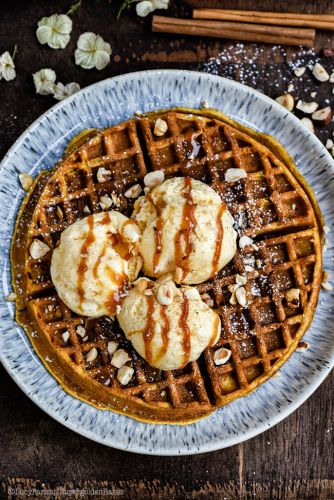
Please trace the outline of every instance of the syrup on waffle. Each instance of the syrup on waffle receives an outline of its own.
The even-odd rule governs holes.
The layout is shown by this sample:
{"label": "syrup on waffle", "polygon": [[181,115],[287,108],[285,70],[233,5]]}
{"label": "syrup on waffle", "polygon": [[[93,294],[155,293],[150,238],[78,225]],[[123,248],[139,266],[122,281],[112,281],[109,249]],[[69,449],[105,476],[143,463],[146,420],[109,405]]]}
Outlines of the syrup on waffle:
{"label": "syrup on waffle", "polygon": [[[286,159],[283,149],[273,142],[273,147],[262,136],[207,110],[196,112],[170,110],[125,122],[99,132],[81,145],[61,161],[52,172],[42,175],[37,181],[33,192],[21,211],[12,246],[12,259],[15,290],[19,298],[17,304],[17,319],[26,329],[36,350],[47,367],[68,392],[96,406],[113,410],[144,421],[155,422],[186,423],[206,416],[218,407],[250,392],[267,379],[289,358],[312,320],[318,297],[321,278],[321,216],[308,187],[303,179]],[[239,236],[250,236],[255,243],[238,250],[233,260],[212,279],[198,286],[198,290],[209,298],[222,321],[222,333],[217,345],[207,348],[198,361],[189,363],[181,370],[161,371],[152,367],[136,353],[119,328],[117,321],[107,317],[91,320],[74,313],[59,299],[50,277],[51,251],[38,261],[30,258],[29,249],[33,239],[38,238],[52,249],[57,246],[62,230],[88,214],[102,211],[100,199],[106,195],[112,198],[115,209],[130,217],[134,201],[124,196],[125,191],[136,183],[142,183],[144,175],[151,170],[163,170],[166,177],[181,176],[191,177],[207,183],[222,197],[236,221]],[[124,387],[118,382],[115,368],[110,364],[109,341],[115,341],[128,352],[135,372],[130,382]],[[247,305],[231,304],[229,286],[235,283],[236,274],[248,277],[245,285]],[[225,183],[225,172],[232,167],[246,169],[247,177],[237,182]],[[214,362],[214,352],[222,346],[232,350],[232,355],[225,365],[217,366]],[[159,117],[167,121],[168,129],[163,138],[153,134],[155,121]],[[300,289],[300,301],[292,306],[285,298],[290,289]],[[101,166],[111,173],[104,182],[97,182],[97,171]],[[94,348],[98,351],[96,358],[88,363],[86,354]],[[62,335],[67,331],[70,339],[66,343]]]}

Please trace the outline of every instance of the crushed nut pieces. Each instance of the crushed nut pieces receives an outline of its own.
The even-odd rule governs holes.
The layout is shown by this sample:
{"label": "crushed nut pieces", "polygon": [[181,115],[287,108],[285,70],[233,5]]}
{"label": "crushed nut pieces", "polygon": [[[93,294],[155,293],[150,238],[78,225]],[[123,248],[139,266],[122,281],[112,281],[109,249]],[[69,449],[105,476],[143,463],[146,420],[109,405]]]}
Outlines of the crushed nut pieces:
{"label": "crushed nut pieces", "polygon": [[217,350],[216,350],[214,354],[214,362],[217,366],[225,364],[230,358],[232,354],[231,350],[225,348],[221,348]]}
{"label": "crushed nut pieces", "polygon": [[154,128],[154,135],[159,136],[159,137],[165,135],[168,129],[168,125],[166,121],[161,119],[162,118],[158,118],[155,123]]}
{"label": "crushed nut pieces", "polygon": [[34,259],[40,259],[46,255],[50,250],[50,248],[43,242],[37,239],[35,239],[30,246],[30,256]]}
{"label": "crushed nut pieces", "polygon": [[150,172],[144,176],[144,183],[146,187],[151,188],[152,188],[160,184],[164,181],[165,177],[164,172],[162,170],[158,170]]}

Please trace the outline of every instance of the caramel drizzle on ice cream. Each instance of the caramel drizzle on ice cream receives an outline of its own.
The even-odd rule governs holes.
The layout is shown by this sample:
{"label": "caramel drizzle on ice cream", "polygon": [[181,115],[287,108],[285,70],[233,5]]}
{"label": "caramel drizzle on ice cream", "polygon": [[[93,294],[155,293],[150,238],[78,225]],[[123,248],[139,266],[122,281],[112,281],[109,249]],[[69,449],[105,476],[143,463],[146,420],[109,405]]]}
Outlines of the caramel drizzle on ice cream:
{"label": "caramel drizzle on ice cream", "polygon": [[147,200],[152,204],[157,213],[157,218],[155,232],[155,244],[153,258],[153,272],[155,273],[158,266],[162,250],[162,234],[164,222],[162,215],[162,206],[160,206],[158,202],[156,205],[150,193],[146,195]]}
{"label": "caramel drizzle on ice cream", "polygon": [[221,252],[223,237],[224,232],[223,228],[222,217],[226,207],[224,203],[222,203],[218,212],[216,221],[217,225],[217,234],[216,238],[215,249],[212,264],[212,276],[213,276],[217,273],[218,269]]}
{"label": "caramel drizzle on ice cream", "polygon": [[95,241],[94,228],[94,217],[91,215],[87,217],[87,220],[89,228],[87,234],[80,251],[80,261],[78,266],[77,275],[77,288],[79,300],[80,309],[84,300],[84,292],[83,283],[86,272],[88,268],[87,263],[88,251],[91,244]]}
{"label": "caramel drizzle on ice cream", "polygon": [[161,333],[162,341],[162,345],[160,350],[158,354],[155,359],[155,362],[159,361],[166,353],[169,345],[169,340],[170,322],[168,317],[166,313],[166,309],[165,306],[160,306],[160,315],[163,321],[162,331]]}
{"label": "caramel drizzle on ice cream", "polygon": [[155,299],[153,295],[146,297],[147,303],[147,318],[146,325],[145,329],[143,333],[143,337],[145,349],[145,358],[149,364],[152,362],[152,353],[151,344],[154,334],[154,330],[155,324],[153,318]]}
{"label": "caramel drizzle on ice cream", "polygon": [[[191,178],[187,177],[184,177],[185,186],[183,192],[185,202],[182,215],[181,226],[175,237],[174,244],[175,265],[183,270],[183,278],[189,273],[189,258],[192,248],[191,236],[196,226],[197,222],[195,216],[195,207],[192,196],[192,187]],[[182,241],[183,237],[185,242],[185,251],[183,254],[182,245]]]}
{"label": "caramel drizzle on ice cream", "polygon": [[122,296],[127,289],[128,285],[128,277],[124,272],[120,273],[115,273],[111,267],[107,266],[106,268],[106,272],[110,278],[113,284],[117,285],[117,289],[110,292],[105,302],[105,305],[110,315],[115,315],[117,306],[122,302]]}

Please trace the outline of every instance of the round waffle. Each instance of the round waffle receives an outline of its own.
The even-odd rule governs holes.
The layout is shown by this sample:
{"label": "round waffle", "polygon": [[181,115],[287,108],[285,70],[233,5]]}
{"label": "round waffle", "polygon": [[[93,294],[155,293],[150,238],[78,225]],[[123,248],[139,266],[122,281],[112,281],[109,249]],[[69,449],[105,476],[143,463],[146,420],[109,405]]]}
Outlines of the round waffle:
{"label": "round waffle", "polygon": [[[316,307],[322,275],[321,245],[322,231],[321,214],[311,191],[285,151],[275,140],[246,128],[215,111],[179,109],[154,113],[99,131],[90,131],[71,144],[62,160],[50,171],[42,173],[35,182],[21,209],[12,244],[13,283],[17,297],[17,320],[26,330],[36,351],[50,372],[69,393],[97,407],[113,410],[143,421],[181,424],[197,420],[234,399],[248,394],[275,373],[294,351],[310,323]],[[72,312],[59,298],[50,277],[51,252],[38,260],[30,258],[29,249],[33,239],[39,238],[52,249],[57,245],[64,229],[89,213],[101,212],[101,197],[108,195],[112,200],[114,209],[131,216],[134,201],[124,196],[125,191],[136,183],[142,183],[144,175],[151,170],[163,170],[166,177],[185,176],[201,180],[218,192],[227,205],[236,222],[239,236],[250,236],[255,243],[238,249],[234,259],[213,278],[196,287],[219,315],[222,323],[221,337],[215,346],[207,348],[200,358],[179,370],[163,371],[153,368],[135,352],[116,321],[109,318],[89,319]],[[129,355],[135,372],[130,382],[123,387],[117,380],[115,367],[111,365],[107,346],[109,341],[116,341]],[[247,275],[246,292],[247,306],[231,302],[231,287],[237,275]],[[225,172],[231,168],[241,168],[247,171],[247,177],[235,182],[225,182]],[[223,346],[233,352],[227,363],[217,366],[214,361],[214,352]],[[161,137],[154,135],[154,123],[159,116],[168,123],[167,133]],[[97,171],[101,166],[110,172],[101,183],[97,178]],[[87,362],[87,354],[93,347],[99,352],[95,360]],[[298,301],[291,301],[288,294],[298,289]],[[63,335],[66,330],[70,338],[65,343]]]}

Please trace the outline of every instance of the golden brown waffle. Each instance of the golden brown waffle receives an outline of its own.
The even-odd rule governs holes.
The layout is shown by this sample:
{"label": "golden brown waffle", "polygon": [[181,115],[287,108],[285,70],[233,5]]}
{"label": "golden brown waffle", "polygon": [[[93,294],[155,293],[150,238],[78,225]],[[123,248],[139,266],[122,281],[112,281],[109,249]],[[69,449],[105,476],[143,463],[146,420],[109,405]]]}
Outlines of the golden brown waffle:
{"label": "golden brown waffle", "polygon": [[[36,350],[47,367],[68,392],[96,406],[111,409],[144,421],[185,423],[205,416],[218,407],[236,398],[247,394],[268,378],[288,359],[312,320],[318,297],[321,278],[321,216],[310,190],[282,148],[274,141],[232,122],[222,115],[204,110],[197,112],[171,110],[132,120],[99,132],[75,149],[49,173],[39,178],[27,203],[23,207],[13,242],[12,258],[15,289],[18,296],[17,319],[26,329]],[[167,177],[178,175],[189,176],[207,183],[222,196],[238,224],[239,235],[250,235],[256,244],[238,250],[234,259],[213,279],[197,287],[214,306],[222,320],[222,334],[218,344],[207,349],[197,362],[191,362],[184,369],[164,372],[151,367],[135,352],[115,321],[105,318],[90,321],[74,313],[59,299],[50,278],[51,252],[39,261],[32,260],[28,251],[33,238],[40,238],[51,248],[55,247],[64,228],[88,214],[101,211],[100,197],[107,194],[112,197],[117,209],[130,216],[133,204],[123,193],[135,183],[141,182],[147,171],[163,169]],[[135,374],[127,387],[118,383],[107,349],[107,342],[115,339],[130,355]],[[235,282],[236,273],[247,276],[247,307],[231,304],[228,286]],[[234,183],[224,182],[224,173],[231,167],[244,168],[248,174],[246,178]],[[233,351],[227,364],[215,366],[214,351],[223,346]],[[162,138],[153,134],[155,120],[159,116],[168,122],[168,131]],[[300,289],[300,303],[296,306],[287,303],[286,292],[292,288]],[[110,171],[110,178],[102,183],[97,182],[97,169],[102,166]],[[98,358],[87,364],[86,355],[93,347],[98,349]],[[61,335],[67,330],[71,336],[66,344]],[[84,336],[77,334],[79,324],[85,328]]]}

